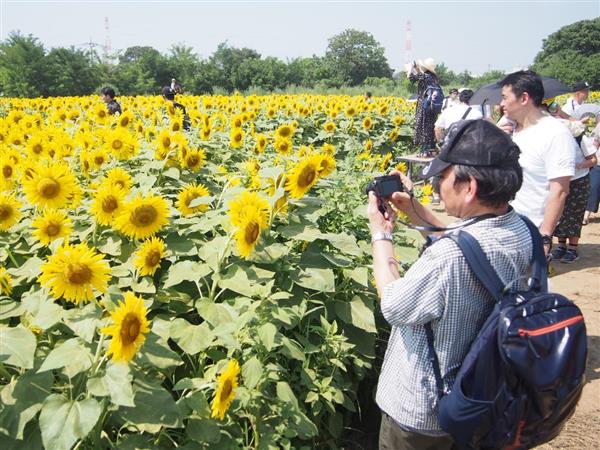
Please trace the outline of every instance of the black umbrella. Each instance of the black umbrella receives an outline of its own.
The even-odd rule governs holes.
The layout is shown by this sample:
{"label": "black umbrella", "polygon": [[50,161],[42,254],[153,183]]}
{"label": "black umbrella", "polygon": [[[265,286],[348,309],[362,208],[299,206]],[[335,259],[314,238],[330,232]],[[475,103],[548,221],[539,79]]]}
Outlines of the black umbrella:
{"label": "black umbrella", "polygon": [[[482,105],[486,104],[491,105],[498,105],[502,101],[501,92],[502,88],[499,81],[482,86],[478,89],[470,100],[470,104],[477,105]],[[548,99],[560,95],[571,92],[563,83],[556,79],[542,76],[541,78],[544,89],[544,99]]]}

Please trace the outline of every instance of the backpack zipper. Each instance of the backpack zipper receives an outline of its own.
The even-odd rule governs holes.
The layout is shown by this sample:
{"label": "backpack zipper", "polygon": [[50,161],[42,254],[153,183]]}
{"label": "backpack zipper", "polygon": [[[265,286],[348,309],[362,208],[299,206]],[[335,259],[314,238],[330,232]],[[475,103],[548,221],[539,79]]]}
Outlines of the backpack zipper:
{"label": "backpack zipper", "polygon": [[579,315],[568,319],[561,321],[549,326],[533,330],[523,329],[518,329],[518,333],[520,337],[538,336],[550,333],[560,329],[565,328],[578,322],[583,321],[583,315]]}

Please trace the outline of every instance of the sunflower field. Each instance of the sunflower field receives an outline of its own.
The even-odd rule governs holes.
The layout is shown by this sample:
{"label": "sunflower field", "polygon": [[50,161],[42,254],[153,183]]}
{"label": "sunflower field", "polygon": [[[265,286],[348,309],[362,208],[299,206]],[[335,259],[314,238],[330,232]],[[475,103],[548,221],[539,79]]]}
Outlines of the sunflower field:
{"label": "sunflower field", "polygon": [[[99,98],[0,99],[0,434],[3,449],[243,449],[339,448],[361,410],[361,396],[370,402],[378,352],[377,330],[382,328],[370,271],[370,236],[365,215],[367,181],[389,169],[394,155],[411,151],[413,105],[399,98],[379,98],[367,101],[361,97],[301,95],[240,96],[178,96],[187,109],[191,126],[186,132],[182,111],[158,97],[121,97],[122,115],[113,118]],[[399,230],[397,253],[405,269],[417,256],[418,233]],[[422,185],[415,193],[427,201],[431,187]]]}

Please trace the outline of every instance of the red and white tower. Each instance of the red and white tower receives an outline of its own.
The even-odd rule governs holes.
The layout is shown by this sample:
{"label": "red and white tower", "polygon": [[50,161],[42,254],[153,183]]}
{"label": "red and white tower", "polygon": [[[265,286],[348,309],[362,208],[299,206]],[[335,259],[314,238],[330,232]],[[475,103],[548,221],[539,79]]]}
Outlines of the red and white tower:
{"label": "red and white tower", "polygon": [[105,42],[103,47],[104,57],[105,60],[108,60],[110,54],[112,50],[111,47],[111,43],[109,31],[109,19],[105,15],[104,20],[105,38]]}
{"label": "red and white tower", "polygon": [[407,19],[406,25],[406,29],[405,52],[405,62],[406,64],[410,64],[413,60],[412,53],[412,40],[411,25],[411,21]]}

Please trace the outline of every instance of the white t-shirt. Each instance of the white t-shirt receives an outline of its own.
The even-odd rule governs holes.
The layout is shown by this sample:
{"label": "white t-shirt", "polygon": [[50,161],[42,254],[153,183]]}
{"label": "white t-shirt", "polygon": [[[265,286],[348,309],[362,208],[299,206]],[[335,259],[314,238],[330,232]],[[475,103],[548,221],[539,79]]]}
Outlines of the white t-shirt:
{"label": "white t-shirt", "polygon": [[[454,123],[462,119],[462,117],[470,106],[462,103],[458,105],[450,108],[445,109],[440,115],[436,121],[435,126],[440,128],[447,129]],[[480,119],[483,117],[480,110],[475,107],[471,107],[469,114],[465,118],[465,120],[471,120]]]}
{"label": "white t-shirt", "polygon": [[569,115],[572,116],[577,108],[582,105],[582,103],[578,103],[575,99],[574,97],[569,97],[565,104],[562,108],[563,112],[564,112]]}
{"label": "white t-shirt", "polygon": [[442,110],[443,111],[449,108],[460,105],[460,102],[458,98],[454,99],[452,97],[448,96],[449,97],[446,97],[443,103]]}
{"label": "white t-shirt", "polygon": [[538,227],[542,222],[549,192],[549,181],[561,177],[573,177],[575,173],[575,163],[577,144],[566,126],[553,117],[544,116],[536,124],[517,132],[513,133],[513,140],[519,147],[521,151],[519,162],[523,171],[523,183],[515,198],[511,204],[518,213],[526,216]]}

